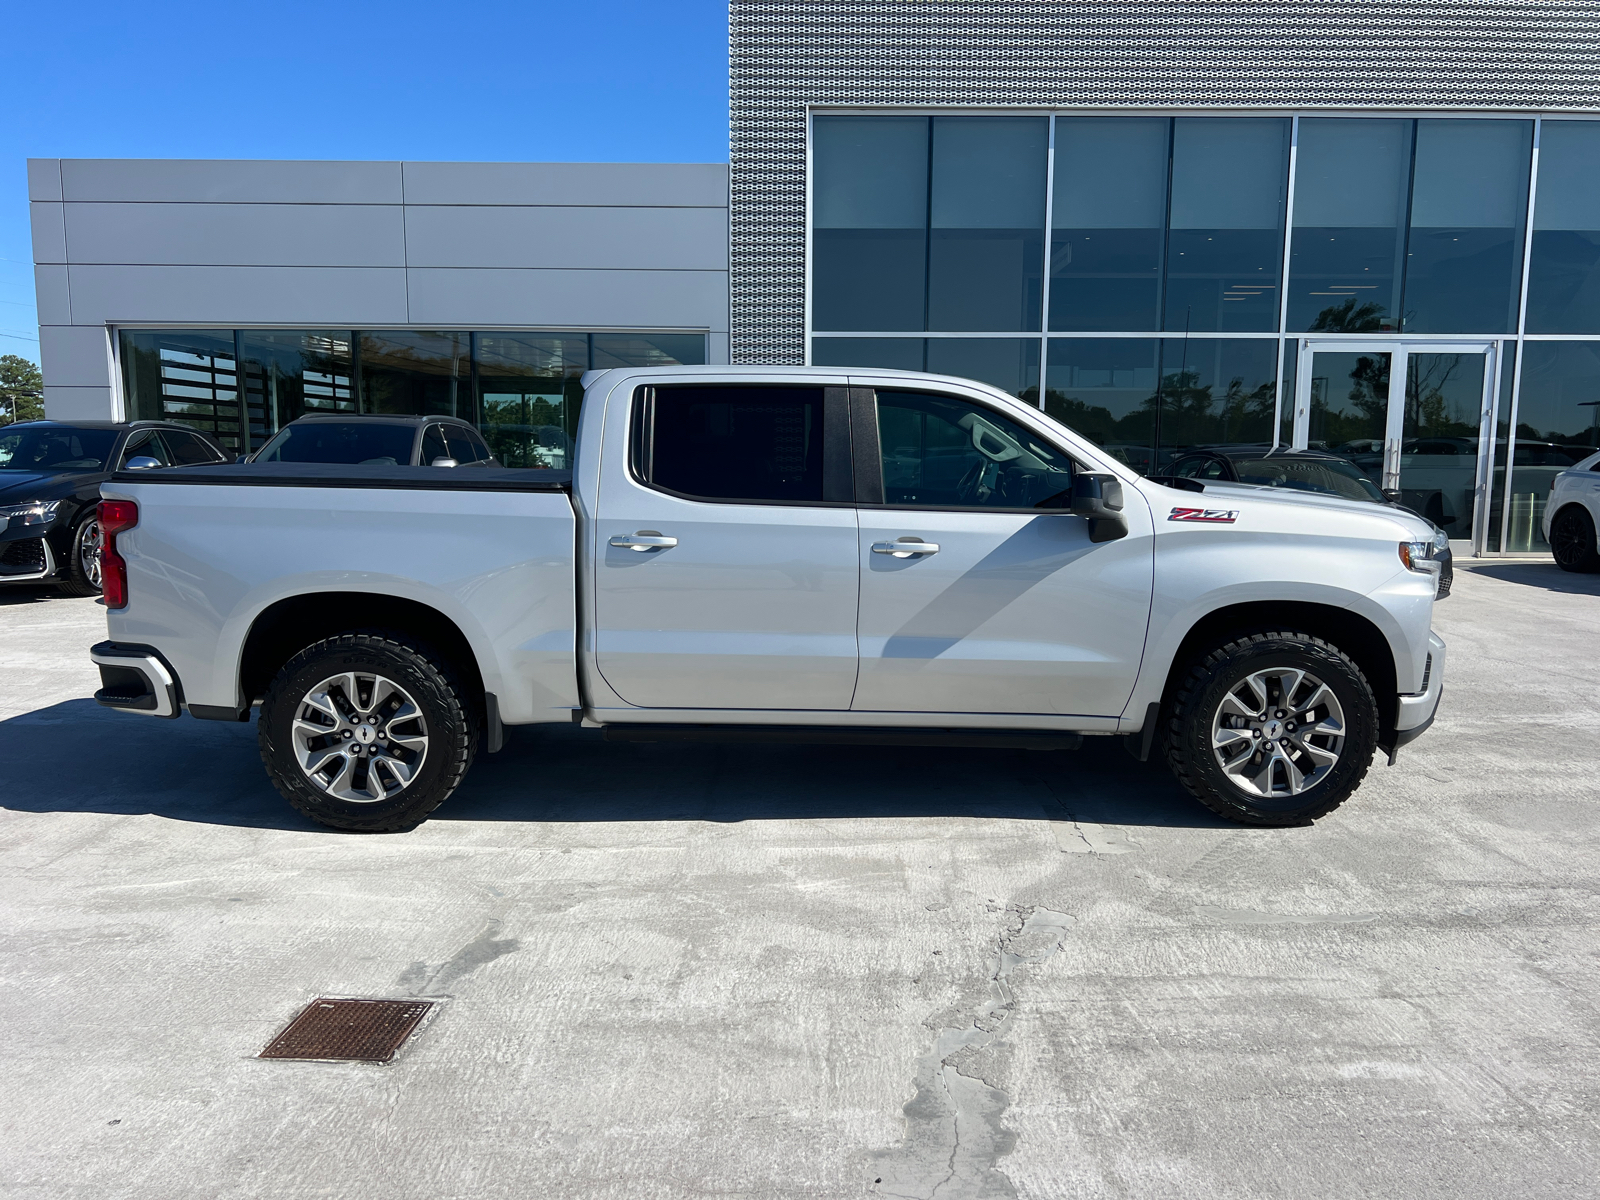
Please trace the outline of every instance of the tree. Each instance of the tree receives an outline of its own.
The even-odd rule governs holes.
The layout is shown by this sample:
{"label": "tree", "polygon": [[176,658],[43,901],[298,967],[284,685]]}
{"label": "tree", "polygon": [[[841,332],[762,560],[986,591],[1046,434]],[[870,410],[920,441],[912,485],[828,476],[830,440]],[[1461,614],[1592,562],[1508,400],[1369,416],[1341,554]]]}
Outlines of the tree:
{"label": "tree", "polygon": [[29,420],[40,419],[44,416],[41,370],[33,362],[16,355],[0,355],[0,424]]}

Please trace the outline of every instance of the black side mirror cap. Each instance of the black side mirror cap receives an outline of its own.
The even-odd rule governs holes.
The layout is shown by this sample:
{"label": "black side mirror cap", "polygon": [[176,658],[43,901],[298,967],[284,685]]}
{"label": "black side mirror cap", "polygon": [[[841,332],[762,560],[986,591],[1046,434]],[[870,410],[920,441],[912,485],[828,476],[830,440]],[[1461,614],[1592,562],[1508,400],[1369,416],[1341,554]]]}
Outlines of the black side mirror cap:
{"label": "black side mirror cap", "polygon": [[1126,537],[1130,528],[1123,512],[1123,495],[1121,482],[1112,474],[1080,472],[1074,476],[1071,492],[1071,512],[1088,520],[1091,543],[1102,543]]}
{"label": "black side mirror cap", "polygon": [[1402,493],[1400,489],[1390,488],[1382,489],[1382,494],[1389,503],[1395,504],[1399,504],[1402,498]]}

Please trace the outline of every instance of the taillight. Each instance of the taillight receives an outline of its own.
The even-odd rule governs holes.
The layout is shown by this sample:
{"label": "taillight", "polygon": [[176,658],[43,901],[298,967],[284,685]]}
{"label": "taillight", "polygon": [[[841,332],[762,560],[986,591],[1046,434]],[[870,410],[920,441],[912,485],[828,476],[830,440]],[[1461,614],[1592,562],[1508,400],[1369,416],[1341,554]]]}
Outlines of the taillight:
{"label": "taillight", "polygon": [[113,609],[125,607],[128,602],[127,563],[116,550],[115,534],[135,527],[139,518],[136,502],[124,500],[102,500],[97,508],[102,538],[100,553],[102,572],[102,593],[105,605]]}

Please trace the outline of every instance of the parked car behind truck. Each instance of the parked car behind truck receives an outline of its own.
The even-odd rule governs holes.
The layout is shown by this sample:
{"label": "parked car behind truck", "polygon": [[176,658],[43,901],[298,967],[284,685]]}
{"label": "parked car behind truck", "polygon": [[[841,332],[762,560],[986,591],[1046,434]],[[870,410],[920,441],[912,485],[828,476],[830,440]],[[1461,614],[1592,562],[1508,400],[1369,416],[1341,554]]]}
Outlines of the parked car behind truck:
{"label": "parked car behind truck", "polygon": [[273,463],[115,476],[103,489],[109,639],[91,652],[102,671],[101,704],[159,715],[244,721],[257,706],[259,747],[273,782],[294,806],[329,826],[370,830],[410,828],[450,795],[480,749],[499,750],[505,726],[581,721],[619,739],[719,738],[1066,747],[1086,736],[1124,736],[1141,758],[1158,752],[1199,800],[1232,819],[1274,826],[1326,814],[1355,791],[1379,747],[1392,755],[1431,724],[1442,689],[1445,646],[1429,629],[1438,578],[1429,525],[1399,508],[1235,483],[1189,484],[1184,491],[1142,478],[1035,409],[979,384],[923,374],[814,368],[682,367],[614,370],[587,375],[573,472]]}

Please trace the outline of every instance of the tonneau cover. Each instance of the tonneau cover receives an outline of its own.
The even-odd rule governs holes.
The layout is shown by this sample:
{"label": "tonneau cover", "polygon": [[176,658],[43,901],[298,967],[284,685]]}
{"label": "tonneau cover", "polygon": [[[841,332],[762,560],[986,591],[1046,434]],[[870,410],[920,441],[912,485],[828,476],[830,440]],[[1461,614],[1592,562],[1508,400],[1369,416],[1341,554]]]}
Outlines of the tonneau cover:
{"label": "tonneau cover", "polygon": [[570,470],[493,467],[454,467],[270,462],[117,471],[110,479],[115,484],[175,483],[209,485],[436,490],[465,491],[569,492],[572,475]]}

